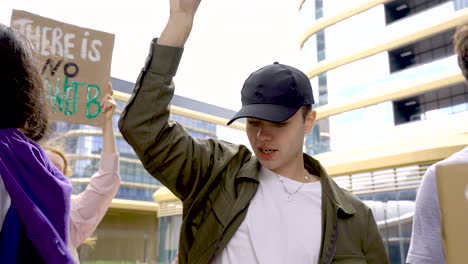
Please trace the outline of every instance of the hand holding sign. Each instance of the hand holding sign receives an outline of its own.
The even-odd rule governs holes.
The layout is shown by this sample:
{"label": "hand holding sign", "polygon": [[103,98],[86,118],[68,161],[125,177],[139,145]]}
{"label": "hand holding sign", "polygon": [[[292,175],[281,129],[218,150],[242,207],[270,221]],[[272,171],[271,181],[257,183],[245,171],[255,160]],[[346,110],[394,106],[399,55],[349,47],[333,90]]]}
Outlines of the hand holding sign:
{"label": "hand holding sign", "polygon": [[116,102],[112,96],[113,94],[112,86],[111,82],[108,82],[107,88],[107,92],[103,99],[103,100],[101,103],[101,111],[106,114],[106,121],[112,118],[113,113],[114,113],[117,106]]}
{"label": "hand holding sign", "polygon": [[102,111],[100,102],[105,93],[101,91],[106,86],[110,79],[110,70],[114,40],[114,35],[89,29],[79,27],[39,16],[23,11],[13,10],[11,21],[11,27],[21,33],[29,40],[40,56],[40,69],[44,79],[44,86],[48,95],[51,112],[51,119],[97,126],[103,126],[105,118]]}
{"label": "hand holding sign", "polygon": [[115,101],[112,96],[113,92],[111,82],[108,82],[107,87],[107,92],[103,100],[100,105],[103,113],[105,113],[106,119],[104,123],[103,130],[103,150],[102,148],[103,153],[117,153],[115,136],[113,128],[113,121],[112,117],[117,105]]}

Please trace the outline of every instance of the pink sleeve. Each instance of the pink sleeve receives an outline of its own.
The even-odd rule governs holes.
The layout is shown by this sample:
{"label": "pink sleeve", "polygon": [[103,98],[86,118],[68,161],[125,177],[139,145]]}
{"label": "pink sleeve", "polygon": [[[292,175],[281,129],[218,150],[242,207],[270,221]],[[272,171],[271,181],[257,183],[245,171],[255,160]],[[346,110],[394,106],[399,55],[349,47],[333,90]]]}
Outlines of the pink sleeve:
{"label": "pink sleeve", "polygon": [[116,194],[120,184],[119,165],[119,153],[113,154],[101,153],[100,169],[91,178],[87,188],[74,199],[71,204],[70,227],[70,241],[74,247],[78,247],[82,243],[90,236],[91,236],[102,219]]}

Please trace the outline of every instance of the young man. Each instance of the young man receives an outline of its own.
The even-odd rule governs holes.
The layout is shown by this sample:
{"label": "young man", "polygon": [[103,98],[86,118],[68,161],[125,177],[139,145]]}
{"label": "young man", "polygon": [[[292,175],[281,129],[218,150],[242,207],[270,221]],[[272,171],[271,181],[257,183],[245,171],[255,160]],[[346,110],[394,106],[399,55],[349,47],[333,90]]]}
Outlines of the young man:
{"label": "young man", "polygon": [[310,106],[314,102],[310,82],[306,75],[295,68],[277,63],[265,67],[251,74],[242,88],[242,108],[230,122],[241,117],[248,117],[247,132],[255,157],[246,147],[212,139],[204,140],[192,138],[182,126],[170,120],[168,106],[174,93],[172,78],[175,74],[182,54],[184,44],[190,33],[195,13],[200,1],[192,0],[172,0],[169,21],[160,38],[153,41],[146,64],[138,79],[133,95],[122,115],[119,124],[123,136],[135,150],[148,172],[173,192],[183,203],[183,220],[179,245],[179,263],[328,263],[344,261],[355,263],[389,263],[388,258],[371,210],[353,195],[341,189],[329,178],[319,162],[302,152],[304,136],[312,129],[315,119],[315,113]]}
{"label": "young man", "polygon": [[[439,198],[436,179],[436,170],[437,166],[441,165],[461,163],[468,163],[468,147],[465,148],[442,161],[436,163],[429,167],[422,179],[417,195],[415,205],[415,212],[413,224],[413,230],[408,254],[406,262],[412,264],[436,264],[445,263],[445,257],[443,247],[441,227],[441,220]],[[459,66],[466,80],[468,80],[468,24],[457,28],[454,38],[455,42],[455,50],[457,54]]]}

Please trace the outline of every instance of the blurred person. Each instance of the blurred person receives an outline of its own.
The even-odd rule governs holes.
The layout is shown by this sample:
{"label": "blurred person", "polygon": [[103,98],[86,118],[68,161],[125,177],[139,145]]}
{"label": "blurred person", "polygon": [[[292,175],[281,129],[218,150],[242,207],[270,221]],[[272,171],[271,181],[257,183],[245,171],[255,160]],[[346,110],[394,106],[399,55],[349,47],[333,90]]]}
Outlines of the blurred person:
{"label": "blurred person", "polygon": [[74,263],[67,249],[70,207],[70,199],[72,187],[68,179],[54,167],[41,147],[36,143],[45,136],[48,125],[48,114],[45,93],[42,80],[33,50],[24,37],[5,26],[0,24],[0,84],[2,88],[2,95],[0,99],[0,247],[0,263]]}
{"label": "blurred person", "polygon": [[[445,258],[443,246],[441,227],[441,217],[438,190],[436,180],[436,168],[440,165],[462,163],[468,163],[468,146],[447,158],[430,166],[425,173],[422,179],[416,196],[414,217],[413,222],[413,229],[408,253],[406,262],[412,264],[441,264],[445,263]],[[468,24],[457,28],[454,37],[454,46],[458,61],[458,64],[466,80],[468,80]]]}
{"label": "blurred person", "polygon": [[277,63],[266,66],[251,74],[246,80],[242,89],[242,108],[228,124],[239,118],[247,118],[246,132],[254,153],[244,146],[213,139],[195,139],[179,124],[169,119],[169,105],[174,93],[173,79],[182,55],[184,45],[191,31],[194,19],[200,0],[171,0],[169,20],[159,39],[152,40],[149,57],[137,81],[133,94],[120,118],[119,127],[123,136],[136,152],[147,170],[183,202],[183,218],[178,253],[178,263],[270,263],[389,263],[386,251],[371,210],[355,196],[339,187],[327,174],[319,162],[303,152],[304,136],[312,130],[315,121],[316,113],[311,106],[314,102],[310,80],[304,73],[293,67]]}
{"label": "blurred person", "polygon": [[[106,114],[105,122],[102,129],[103,139],[102,151],[99,170],[90,178],[90,182],[85,190],[76,196],[71,202],[70,225],[70,234],[68,243],[68,247],[76,263],[79,263],[77,248],[84,243],[92,245],[94,240],[90,237],[100,223],[117,192],[120,184],[119,163],[119,155],[116,148],[116,142],[113,127],[113,114],[116,108],[116,103],[112,96],[112,86],[109,81],[108,88],[108,92],[105,96],[101,104],[102,112]],[[72,172],[68,164],[68,162],[63,152],[58,149],[45,145],[44,148],[52,163],[67,176],[71,176]]]}

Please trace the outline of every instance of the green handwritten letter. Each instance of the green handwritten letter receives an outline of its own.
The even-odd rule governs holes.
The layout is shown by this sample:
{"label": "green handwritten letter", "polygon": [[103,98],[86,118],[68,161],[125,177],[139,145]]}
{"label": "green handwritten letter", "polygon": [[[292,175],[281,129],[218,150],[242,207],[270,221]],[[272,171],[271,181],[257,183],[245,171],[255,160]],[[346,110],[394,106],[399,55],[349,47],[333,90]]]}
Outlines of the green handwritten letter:
{"label": "green handwritten letter", "polygon": [[[87,92],[86,114],[86,117],[91,119],[97,117],[101,111],[101,107],[99,102],[96,100],[99,98],[100,94],[100,90],[99,86],[95,85],[88,85]],[[95,104],[97,108],[96,112],[94,114],[90,114],[90,108],[92,104]],[[93,87],[95,91],[96,91],[94,96],[92,98],[91,95],[91,90]]]}

